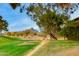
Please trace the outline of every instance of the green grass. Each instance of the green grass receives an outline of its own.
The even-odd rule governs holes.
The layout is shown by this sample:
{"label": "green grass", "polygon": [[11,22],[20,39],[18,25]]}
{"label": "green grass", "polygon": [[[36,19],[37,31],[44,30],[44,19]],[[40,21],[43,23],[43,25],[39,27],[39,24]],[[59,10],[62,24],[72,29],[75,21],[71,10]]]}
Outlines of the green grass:
{"label": "green grass", "polygon": [[[5,36],[0,36],[0,56],[22,56],[26,54],[36,46],[41,42],[37,40],[23,40],[20,38]],[[35,53],[34,52],[33,56],[48,56],[55,55],[55,54],[64,50],[65,50],[76,47],[77,46],[79,46],[79,41],[65,40],[49,40],[49,42],[42,47]],[[27,44],[22,44],[25,43]]]}
{"label": "green grass", "polygon": [[[23,55],[32,49],[39,44],[40,41],[28,40],[22,40],[19,38],[14,37],[13,39],[13,37],[1,36],[0,37],[0,56],[19,56]],[[25,43],[23,42],[28,43],[32,43],[30,44],[18,45],[23,43]]]}
{"label": "green grass", "polygon": [[35,56],[48,56],[55,55],[55,54],[64,50],[65,50],[76,47],[77,46],[79,46],[79,41],[66,40],[54,40],[56,41],[52,40],[50,41],[40,49],[34,54],[32,55]]}

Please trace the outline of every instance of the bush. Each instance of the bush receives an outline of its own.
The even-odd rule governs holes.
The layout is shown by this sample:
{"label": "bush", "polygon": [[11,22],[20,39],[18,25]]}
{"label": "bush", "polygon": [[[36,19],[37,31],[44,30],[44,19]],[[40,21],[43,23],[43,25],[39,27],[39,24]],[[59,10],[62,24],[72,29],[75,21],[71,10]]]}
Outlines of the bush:
{"label": "bush", "polygon": [[79,40],[79,27],[67,27],[63,28],[60,32],[60,34],[67,38],[69,39],[67,40]]}

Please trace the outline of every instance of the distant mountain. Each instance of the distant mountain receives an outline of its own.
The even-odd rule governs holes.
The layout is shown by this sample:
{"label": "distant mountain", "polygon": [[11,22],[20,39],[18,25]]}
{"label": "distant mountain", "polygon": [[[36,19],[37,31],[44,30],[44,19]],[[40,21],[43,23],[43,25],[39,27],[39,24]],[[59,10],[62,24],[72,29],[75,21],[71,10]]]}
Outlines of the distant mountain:
{"label": "distant mountain", "polygon": [[28,31],[33,32],[38,32],[36,29],[32,28],[28,29],[27,29],[22,32],[24,32]]}
{"label": "distant mountain", "polygon": [[14,36],[19,35],[24,35],[35,34],[39,32],[35,29],[33,28],[29,28],[31,29],[22,30],[24,31],[14,32],[8,32],[5,34]]}

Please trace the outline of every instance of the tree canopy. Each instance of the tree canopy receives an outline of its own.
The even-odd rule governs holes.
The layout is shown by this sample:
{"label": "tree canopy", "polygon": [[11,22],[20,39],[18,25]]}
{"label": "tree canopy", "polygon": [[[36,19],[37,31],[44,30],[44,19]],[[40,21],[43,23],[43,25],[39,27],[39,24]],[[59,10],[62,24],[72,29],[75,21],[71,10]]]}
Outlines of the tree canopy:
{"label": "tree canopy", "polygon": [[7,31],[8,30],[7,26],[8,28],[8,23],[5,19],[4,21],[3,19],[0,15],[0,32],[2,32],[2,30]]}
{"label": "tree canopy", "polygon": [[[59,32],[60,31],[64,33],[67,38],[68,36],[68,38],[72,36],[73,35],[69,35],[70,33],[74,34],[72,32],[77,30],[79,28],[72,27],[74,26],[74,22],[69,20],[71,15],[72,14],[78,9],[79,5],[79,3],[73,3],[75,4],[71,3],[32,3],[26,8],[24,5],[23,8],[19,9],[22,11],[24,8],[26,10],[28,15],[32,18],[33,22],[34,20],[43,32],[44,31],[48,33],[52,38],[57,39],[56,36],[58,31]],[[16,4],[11,4],[11,5],[13,8],[14,9],[18,6],[22,5],[20,4],[14,3]],[[76,31],[75,33],[77,33]],[[74,30],[71,30],[72,29]]]}

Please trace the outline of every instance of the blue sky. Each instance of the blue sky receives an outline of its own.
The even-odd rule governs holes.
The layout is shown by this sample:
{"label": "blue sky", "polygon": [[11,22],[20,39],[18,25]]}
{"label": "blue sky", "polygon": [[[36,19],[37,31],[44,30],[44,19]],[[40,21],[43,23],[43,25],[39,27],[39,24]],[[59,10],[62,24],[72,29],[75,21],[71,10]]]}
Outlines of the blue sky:
{"label": "blue sky", "polygon": [[[0,4],[0,16],[1,16],[6,20],[8,21],[9,25],[8,27],[9,31],[21,31],[26,29],[33,28],[39,30],[39,28],[34,21],[31,20],[31,19],[25,12],[21,13],[19,11],[19,7],[14,10],[13,10],[9,4],[2,3],[4,4]],[[71,15],[71,19],[75,18],[79,16],[79,8],[75,13]],[[27,5],[28,5],[28,4],[27,3]]]}
{"label": "blue sky", "polygon": [[1,16],[6,20],[8,21],[9,25],[8,27],[9,31],[21,31],[26,29],[33,28],[39,30],[39,28],[34,21],[32,21],[30,17],[24,12],[25,13],[20,13],[19,11],[19,7],[17,7],[14,11],[9,4],[0,4],[0,16]]}

